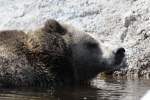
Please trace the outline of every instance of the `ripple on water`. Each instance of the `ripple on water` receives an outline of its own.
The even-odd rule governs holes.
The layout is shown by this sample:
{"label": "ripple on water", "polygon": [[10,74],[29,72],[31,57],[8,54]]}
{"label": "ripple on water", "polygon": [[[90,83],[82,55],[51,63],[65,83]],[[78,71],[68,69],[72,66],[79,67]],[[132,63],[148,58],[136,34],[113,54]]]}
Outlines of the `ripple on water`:
{"label": "ripple on water", "polygon": [[60,88],[53,90],[53,94],[50,89],[10,89],[0,89],[0,100],[140,100],[149,89],[150,91],[150,80],[139,80],[141,79],[133,80],[124,80],[106,79],[104,80],[96,79],[92,81],[92,86],[82,86],[66,87]]}

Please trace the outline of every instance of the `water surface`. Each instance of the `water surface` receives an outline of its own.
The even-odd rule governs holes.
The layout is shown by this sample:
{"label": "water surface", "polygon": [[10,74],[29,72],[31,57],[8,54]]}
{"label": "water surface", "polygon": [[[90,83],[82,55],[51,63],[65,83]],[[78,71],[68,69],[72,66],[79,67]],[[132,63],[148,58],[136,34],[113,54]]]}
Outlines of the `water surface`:
{"label": "water surface", "polygon": [[149,90],[150,90],[150,80],[148,79],[141,79],[131,80],[123,79],[119,80],[113,79],[109,79],[103,80],[99,79],[95,79],[92,83],[92,86],[78,86],[66,87],[55,89],[51,88],[43,89],[0,89],[0,100],[140,100],[141,97]]}

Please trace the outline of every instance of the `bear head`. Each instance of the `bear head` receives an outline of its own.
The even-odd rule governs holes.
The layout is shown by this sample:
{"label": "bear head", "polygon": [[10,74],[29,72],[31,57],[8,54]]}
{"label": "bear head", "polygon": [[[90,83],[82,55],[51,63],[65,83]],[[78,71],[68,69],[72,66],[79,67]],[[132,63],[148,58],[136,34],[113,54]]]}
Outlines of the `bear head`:
{"label": "bear head", "polygon": [[90,80],[95,77],[98,73],[106,71],[110,71],[118,69],[121,69],[120,65],[124,62],[125,54],[125,49],[121,47],[114,50],[108,50],[109,47],[105,48],[105,46],[103,46],[101,42],[100,42],[89,34],[85,32],[80,31],[69,25],[64,24],[60,23],[55,20],[50,19],[45,22],[45,23],[43,27],[33,32],[29,32],[33,34],[28,35],[29,39],[28,40],[28,47],[31,51],[31,52],[36,54],[38,55],[38,59],[43,62],[47,66],[55,65],[58,66],[53,68],[55,69],[49,68],[51,73],[55,73],[58,72],[56,76],[62,79],[60,80],[72,80],[76,82],[82,81],[86,81]]}

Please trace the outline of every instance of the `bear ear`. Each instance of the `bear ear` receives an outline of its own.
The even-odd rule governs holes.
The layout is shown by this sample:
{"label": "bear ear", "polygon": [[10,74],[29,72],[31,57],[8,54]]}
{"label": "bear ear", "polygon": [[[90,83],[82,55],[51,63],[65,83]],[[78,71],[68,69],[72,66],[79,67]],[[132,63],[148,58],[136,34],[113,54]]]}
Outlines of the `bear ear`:
{"label": "bear ear", "polygon": [[61,24],[57,22],[57,21],[52,19],[48,19],[45,23],[44,28],[43,26],[43,31],[50,33],[55,32],[60,34],[61,35],[65,35],[66,31],[64,27],[62,26],[61,25]]}

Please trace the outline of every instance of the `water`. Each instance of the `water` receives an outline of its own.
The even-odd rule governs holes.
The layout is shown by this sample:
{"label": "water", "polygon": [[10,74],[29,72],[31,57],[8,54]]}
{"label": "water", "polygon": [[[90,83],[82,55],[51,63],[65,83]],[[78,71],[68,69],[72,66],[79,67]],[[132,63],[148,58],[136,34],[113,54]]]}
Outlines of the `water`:
{"label": "water", "polygon": [[92,83],[92,86],[85,86],[67,87],[55,89],[51,88],[51,89],[12,89],[0,89],[0,100],[140,100],[141,97],[149,90],[150,90],[150,80],[142,79],[131,80],[123,79],[119,80],[113,79],[109,79],[103,80],[99,79],[95,79]]}

